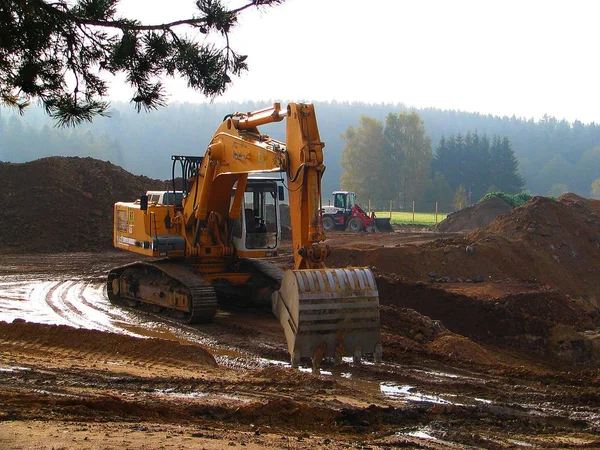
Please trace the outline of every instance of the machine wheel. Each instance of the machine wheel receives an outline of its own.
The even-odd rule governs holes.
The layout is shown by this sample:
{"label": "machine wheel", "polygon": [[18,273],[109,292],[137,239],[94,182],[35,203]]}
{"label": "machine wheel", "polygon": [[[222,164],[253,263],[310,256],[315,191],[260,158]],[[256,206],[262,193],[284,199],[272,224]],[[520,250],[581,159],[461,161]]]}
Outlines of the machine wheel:
{"label": "machine wheel", "polygon": [[322,220],[322,224],[324,231],[328,232],[329,231],[333,230],[335,226],[334,220],[329,216],[325,216]]}
{"label": "machine wheel", "polygon": [[364,227],[362,222],[359,218],[355,217],[349,220],[347,227],[350,231],[357,232],[363,231]]}

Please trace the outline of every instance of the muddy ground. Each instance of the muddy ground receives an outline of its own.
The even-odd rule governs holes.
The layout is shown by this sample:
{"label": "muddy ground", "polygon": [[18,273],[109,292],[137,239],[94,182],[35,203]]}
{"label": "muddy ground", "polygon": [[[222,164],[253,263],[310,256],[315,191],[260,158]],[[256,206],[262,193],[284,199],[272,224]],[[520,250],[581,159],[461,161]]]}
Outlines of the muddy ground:
{"label": "muddy ground", "polygon": [[[270,311],[227,308],[219,311],[213,324],[191,326],[151,314],[114,307],[107,300],[103,283],[107,269],[136,257],[123,252],[110,251],[101,253],[5,254],[0,256],[0,324],[0,448],[237,448],[345,448],[600,448],[600,377],[598,365],[580,355],[591,355],[589,348],[574,356],[565,349],[566,340],[551,342],[558,321],[567,333],[591,334],[596,324],[557,289],[528,280],[441,280],[442,272],[431,277],[427,267],[423,277],[375,266],[380,293],[384,362],[379,367],[367,361],[356,367],[348,359],[340,366],[325,365],[318,375],[306,365],[299,370],[290,368],[283,335]],[[405,231],[391,234],[331,233],[332,264],[349,265],[379,251],[392,251],[413,256],[439,246],[440,239],[457,242],[466,236]],[[283,266],[290,263],[289,249],[277,261]]]}
{"label": "muddy ground", "polygon": [[[112,306],[107,299],[104,284],[108,269],[138,258],[134,255],[112,250],[112,203],[134,199],[147,189],[164,189],[165,182],[132,175],[112,164],[87,158],[51,158],[24,164],[0,163],[0,368],[0,448],[115,448],[283,449],[290,448],[373,449],[388,448],[600,448],[600,202],[567,194],[556,200],[539,197],[514,210],[490,202],[453,214],[449,224],[456,233],[404,229],[382,234],[336,232],[327,236],[332,252],[327,262],[330,267],[369,266],[374,271],[379,293],[384,364],[374,365],[369,359],[357,367],[348,359],[340,366],[325,364],[320,373],[313,373],[307,360],[300,369],[291,369],[281,326],[268,310],[222,306],[212,324],[191,326],[154,314]],[[273,261],[284,268],[292,265],[290,241]]]}

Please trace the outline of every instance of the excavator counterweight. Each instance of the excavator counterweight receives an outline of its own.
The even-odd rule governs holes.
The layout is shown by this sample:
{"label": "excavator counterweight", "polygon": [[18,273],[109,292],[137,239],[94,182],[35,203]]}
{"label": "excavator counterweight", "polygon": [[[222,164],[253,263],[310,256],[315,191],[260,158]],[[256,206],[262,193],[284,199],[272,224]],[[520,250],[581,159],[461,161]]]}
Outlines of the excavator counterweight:
{"label": "excavator counterweight", "polygon": [[[279,104],[251,113],[237,113],[227,116],[215,132],[203,157],[173,157],[174,175],[177,164],[182,169],[183,189],[162,194],[154,192],[142,196],[137,202],[115,204],[114,243],[115,247],[162,259],[139,262],[114,269],[110,272],[107,287],[109,297],[113,303],[145,306],[183,316],[189,322],[208,322],[216,312],[217,299],[233,297],[251,302],[270,301],[272,310],[283,326],[292,363],[296,367],[302,358],[312,358],[314,367],[318,367],[324,357],[338,361],[350,355],[358,361],[362,354],[373,354],[376,362],[381,360],[378,292],[372,272],[367,268],[328,269],[324,263],[331,250],[325,243],[321,211],[321,180],[325,167],[323,163],[323,143],[320,138],[313,105],[290,103],[284,111]],[[275,172],[285,174],[285,184],[288,189],[294,268],[285,272],[269,263],[267,258],[278,255],[281,238],[281,221],[279,203],[284,197],[283,187],[263,175]],[[286,120],[286,141],[280,142],[259,131],[257,127]]]}

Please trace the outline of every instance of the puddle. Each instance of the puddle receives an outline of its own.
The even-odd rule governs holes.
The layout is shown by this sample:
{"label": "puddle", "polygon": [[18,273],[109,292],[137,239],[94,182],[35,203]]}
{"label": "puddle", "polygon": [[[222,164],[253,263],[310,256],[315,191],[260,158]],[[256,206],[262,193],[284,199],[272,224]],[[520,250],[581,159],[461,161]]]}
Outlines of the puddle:
{"label": "puddle", "polygon": [[79,398],[79,396],[80,395],[61,392],[56,392],[47,390],[37,389],[33,389],[31,392],[38,394],[53,396],[62,397],[75,398]]}
{"label": "puddle", "polygon": [[440,396],[430,395],[414,391],[414,387],[407,385],[397,385],[388,382],[380,383],[380,391],[387,398],[418,402],[425,402],[437,404],[448,404],[460,406],[465,406],[461,403],[455,402],[445,399]]}
{"label": "puddle", "polygon": [[221,400],[225,401],[229,401],[239,403],[250,403],[252,400],[245,399],[237,396],[218,394],[202,392],[185,392],[177,391],[173,389],[159,389],[154,391],[150,394],[160,397],[165,397],[185,399],[194,399],[201,398],[204,400],[210,399],[218,401]]}
{"label": "puddle", "polygon": [[14,373],[24,371],[31,371],[31,369],[27,367],[15,366],[6,366],[0,365],[0,372],[10,373]]}
{"label": "puddle", "polygon": [[507,439],[507,442],[516,446],[521,447],[535,447],[535,445],[530,443],[518,440],[511,439]]}
{"label": "puddle", "polygon": [[400,431],[395,434],[398,436],[408,436],[419,439],[430,441],[436,445],[441,445],[445,447],[452,447],[465,448],[462,445],[438,438],[434,435],[435,431],[430,427],[421,428],[411,431]]}
{"label": "puddle", "polygon": [[433,436],[427,431],[426,432],[424,428],[419,430],[413,431],[405,434],[409,436],[427,440],[439,441],[439,439]]}

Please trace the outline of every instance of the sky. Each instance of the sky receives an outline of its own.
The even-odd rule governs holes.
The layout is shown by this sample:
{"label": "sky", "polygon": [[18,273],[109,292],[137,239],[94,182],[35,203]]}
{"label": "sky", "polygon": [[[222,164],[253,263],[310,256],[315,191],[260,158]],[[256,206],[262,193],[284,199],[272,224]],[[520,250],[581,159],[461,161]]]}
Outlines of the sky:
{"label": "sky", "polygon": [[[448,109],[537,119],[546,114],[571,121],[600,122],[600,72],[598,20],[600,16],[600,1],[594,0],[360,0],[288,0],[282,5],[260,10],[244,11],[230,37],[230,44],[236,52],[248,55],[249,71],[237,78],[225,94],[214,101],[274,100],[281,101],[327,101],[379,103],[403,103],[410,107]],[[189,17],[194,11],[194,0],[121,0],[120,13],[150,23],[157,23]],[[206,102],[210,100],[188,88],[182,79],[166,82],[170,102]],[[129,101],[132,93],[120,79],[114,79],[111,94],[113,100]],[[232,0],[228,4],[239,7],[243,0]]]}

